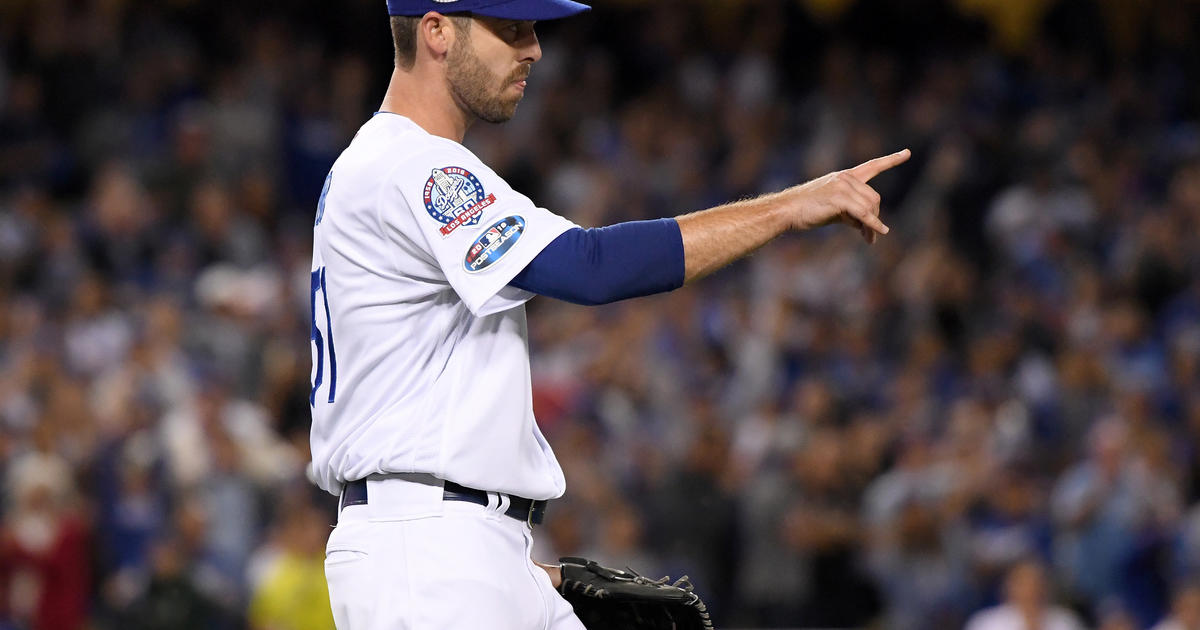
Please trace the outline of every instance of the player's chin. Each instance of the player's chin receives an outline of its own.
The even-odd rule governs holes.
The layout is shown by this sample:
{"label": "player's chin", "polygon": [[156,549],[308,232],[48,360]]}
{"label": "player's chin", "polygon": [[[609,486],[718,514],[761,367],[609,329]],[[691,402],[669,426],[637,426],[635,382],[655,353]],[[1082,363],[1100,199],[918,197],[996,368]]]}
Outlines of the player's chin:
{"label": "player's chin", "polygon": [[496,124],[507,122],[512,119],[515,115],[517,107],[517,103],[512,103],[511,106],[506,105],[494,108],[484,113],[479,114],[478,117],[486,122]]}
{"label": "player's chin", "polygon": [[487,122],[496,123],[501,123],[509,121],[515,116],[521,97],[501,99],[494,103],[493,107],[489,108],[488,115],[483,117]]}

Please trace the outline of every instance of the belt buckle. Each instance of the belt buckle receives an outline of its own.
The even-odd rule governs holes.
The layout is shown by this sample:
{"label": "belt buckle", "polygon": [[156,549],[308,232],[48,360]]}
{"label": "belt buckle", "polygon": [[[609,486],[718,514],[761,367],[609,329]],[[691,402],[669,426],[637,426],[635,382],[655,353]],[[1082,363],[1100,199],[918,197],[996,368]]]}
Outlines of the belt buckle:
{"label": "belt buckle", "polygon": [[526,519],[526,523],[532,531],[534,527],[534,523],[532,521],[537,502],[531,499],[527,512]]}

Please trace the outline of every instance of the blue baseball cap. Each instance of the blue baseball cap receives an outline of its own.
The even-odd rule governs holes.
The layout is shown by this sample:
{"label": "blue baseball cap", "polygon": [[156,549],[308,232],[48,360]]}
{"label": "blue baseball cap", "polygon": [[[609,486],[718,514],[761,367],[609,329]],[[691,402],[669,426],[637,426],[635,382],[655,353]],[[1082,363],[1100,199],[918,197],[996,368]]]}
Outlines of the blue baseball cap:
{"label": "blue baseball cap", "polygon": [[569,17],[591,9],[588,5],[570,0],[387,0],[388,13],[392,16],[421,16],[428,12],[455,13],[468,12],[479,15],[504,19],[525,20],[550,20]]}

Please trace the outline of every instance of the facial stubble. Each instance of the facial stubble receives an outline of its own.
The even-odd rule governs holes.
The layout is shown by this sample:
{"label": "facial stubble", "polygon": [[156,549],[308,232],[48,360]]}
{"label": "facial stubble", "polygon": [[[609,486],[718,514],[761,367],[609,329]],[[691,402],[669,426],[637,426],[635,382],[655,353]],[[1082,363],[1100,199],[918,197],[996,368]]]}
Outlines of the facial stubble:
{"label": "facial stubble", "polygon": [[527,72],[527,68],[520,68],[502,82],[480,59],[471,48],[466,38],[456,40],[448,57],[448,69],[447,76],[450,87],[459,103],[463,107],[476,118],[492,123],[501,123],[510,120],[515,114],[521,95],[505,97],[506,88],[522,78]]}

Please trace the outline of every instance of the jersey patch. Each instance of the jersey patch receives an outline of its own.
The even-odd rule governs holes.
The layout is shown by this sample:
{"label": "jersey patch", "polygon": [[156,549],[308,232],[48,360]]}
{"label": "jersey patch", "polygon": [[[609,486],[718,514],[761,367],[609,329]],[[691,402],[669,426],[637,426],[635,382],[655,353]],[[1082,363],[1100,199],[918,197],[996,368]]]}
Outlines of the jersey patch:
{"label": "jersey patch", "polygon": [[499,261],[516,243],[522,235],[526,225],[525,220],[519,216],[509,216],[491,226],[472,243],[464,259],[464,267],[468,273],[480,272]]}
{"label": "jersey patch", "polygon": [[439,230],[444,238],[463,225],[474,225],[478,223],[484,209],[496,201],[495,194],[486,194],[481,183],[475,175],[461,167],[450,166],[433,170],[424,187],[423,196],[424,205],[429,215],[444,225]]}

